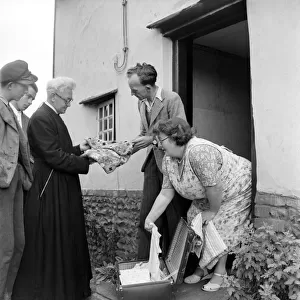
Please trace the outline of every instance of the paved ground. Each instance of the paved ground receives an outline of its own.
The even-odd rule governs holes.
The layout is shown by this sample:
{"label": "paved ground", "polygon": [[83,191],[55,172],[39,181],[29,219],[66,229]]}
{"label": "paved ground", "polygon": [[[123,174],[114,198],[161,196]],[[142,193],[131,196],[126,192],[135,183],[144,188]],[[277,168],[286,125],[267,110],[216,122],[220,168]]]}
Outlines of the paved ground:
{"label": "paved ground", "polygon": [[[204,282],[203,283],[195,284],[191,285],[185,284],[178,285],[174,287],[175,300],[227,300],[226,292],[223,288],[220,291],[212,293],[202,291],[201,288]],[[89,300],[117,300],[117,296],[115,286],[111,284],[104,282],[96,286],[92,286],[93,293]],[[163,299],[156,299],[159,300],[165,300]]]}

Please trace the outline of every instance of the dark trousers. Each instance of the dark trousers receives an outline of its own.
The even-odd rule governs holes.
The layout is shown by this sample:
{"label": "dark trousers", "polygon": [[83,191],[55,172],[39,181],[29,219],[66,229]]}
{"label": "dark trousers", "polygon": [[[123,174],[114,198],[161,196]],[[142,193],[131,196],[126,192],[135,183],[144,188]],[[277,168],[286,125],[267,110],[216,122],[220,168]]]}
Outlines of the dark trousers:
{"label": "dark trousers", "polygon": [[[151,234],[144,229],[144,222],[161,190],[163,180],[163,176],[158,167],[153,152],[151,152],[146,163],[144,171],[143,199],[141,204],[140,213],[140,219],[138,231],[138,259],[145,260],[149,258],[150,243],[151,239]],[[186,218],[186,213],[191,203],[192,202],[183,198],[176,193],[173,199],[165,211],[155,223],[158,228],[158,230],[161,235],[160,244],[162,251],[162,255],[166,256],[169,246],[175,232],[178,223],[181,217]]]}
{"label": "dark trousers", "polygon": [[25,243],[23,219],[23,192],[22,183],[19,174],[19,165],[18,165],[10,185],[8,188],[0,188],[0,300],[4,299],[4,291],[11,295],[13,286],[19,267]]}

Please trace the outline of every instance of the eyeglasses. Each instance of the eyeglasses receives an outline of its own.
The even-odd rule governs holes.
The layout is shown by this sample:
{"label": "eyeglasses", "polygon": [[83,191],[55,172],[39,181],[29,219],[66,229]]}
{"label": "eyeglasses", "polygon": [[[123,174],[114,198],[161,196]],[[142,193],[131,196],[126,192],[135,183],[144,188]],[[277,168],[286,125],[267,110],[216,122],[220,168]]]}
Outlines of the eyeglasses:
{"label": "eyeglasses", "polygon": [[59,98],[63,100],[66,104],[70,104],[73,100],[72,98],[66,99],[56,93],[53,94],[59,97]]}
{"label": "eyeglasses", "polygon": [[162,144],[163,141],[169,138],[167,135],[165,138],[161,139],[158,137],[157,138],[158,141]]}

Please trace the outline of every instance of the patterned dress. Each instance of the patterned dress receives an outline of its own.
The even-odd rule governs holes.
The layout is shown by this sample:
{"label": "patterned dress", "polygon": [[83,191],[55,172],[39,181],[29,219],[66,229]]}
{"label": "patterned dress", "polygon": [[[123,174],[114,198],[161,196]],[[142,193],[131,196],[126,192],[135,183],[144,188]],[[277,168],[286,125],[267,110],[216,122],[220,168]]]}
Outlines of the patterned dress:
{"label": "patterned dress", "polygon": [[246,226],[249,222],[251,206],[251,164],[247,159],[237,156],[224,147],[200,138],[193,137],[186,146],[185,153],[181,161],[166,155],[163,162],[163,171],[164,177],[162,189],[168,189],[173,188],[183,197],[187,199],[194,200],[188,212],[188,222],[190,223],[197,214],[209,209],[209,202],[206,196],[206,187],[211,187],[217,184],[221,185],[222,195],[222,200],[220,208],[213,220],[214,225],[229,251],[238,245],[244,232]]}

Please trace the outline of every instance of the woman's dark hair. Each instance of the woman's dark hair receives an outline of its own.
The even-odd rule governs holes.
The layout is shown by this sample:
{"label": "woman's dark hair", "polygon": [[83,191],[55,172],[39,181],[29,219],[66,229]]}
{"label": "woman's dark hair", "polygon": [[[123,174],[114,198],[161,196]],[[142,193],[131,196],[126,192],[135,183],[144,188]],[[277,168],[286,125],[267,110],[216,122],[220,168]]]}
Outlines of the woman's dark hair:
{"label": "woman's dark hair", "polygon": [[177,146],[181,146],[186,145],[189,141],[195,134],[195,129],[190,127],[190,126],[187,121],[177,117],[174,117],[174,118],[166,120],[162,120],[158,122],[153,131],[154,136],[160,134],[158,133],[163,133],[166,135],[175,142]]}

